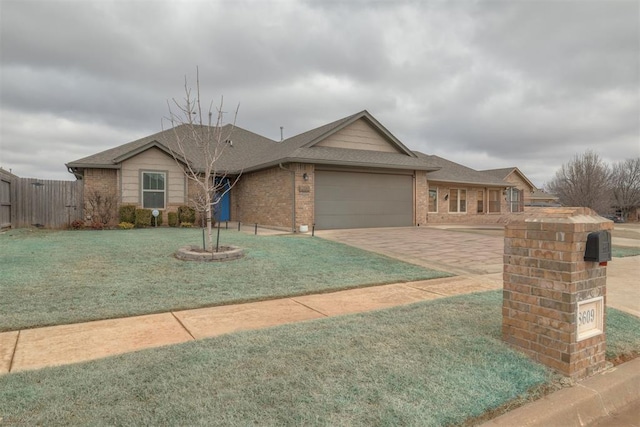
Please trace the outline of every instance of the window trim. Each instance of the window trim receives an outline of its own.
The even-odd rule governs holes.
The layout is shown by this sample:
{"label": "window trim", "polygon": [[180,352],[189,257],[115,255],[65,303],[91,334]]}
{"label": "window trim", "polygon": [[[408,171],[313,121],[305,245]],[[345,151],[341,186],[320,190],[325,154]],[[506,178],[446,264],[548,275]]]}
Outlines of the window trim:
{"label": "window trim", "polygon": [[[502,203],[501,199],[502,191],[501,189],[493,188],[494,189],[490,188],[487,191],[487,197],[488,195],[487,204],[487,213],[490,214],[500,214],[501,212],[501,203]],[[491,193],[494,192],[497,194],[497,200],[491,200]],[[491,210],[492,203],[496,203],[497,201],[497,211],[493,210]]]}
{"label": "window trim", "polygon": [[[449,204],[448,202],[449,213],[456,214],[468,214],[468,201],[467,194],[468,196],[467,188],[459,188],[449,188]],[[456,212],[451,210],[451,196],[454,190],[457,194]],[[460,210],[460,203],[461,199],[460,197],[461,191],[464,191],[464,204],[465,210],[463,211]]]}
{"label": "window trim", "polygon": [[[476,213],[479,214],[485,214],[486,212],[486,207],[485,198],[486,200],[485,194],[486,192],[484,188],[476,191]],[[482,206],[481,210],[478,210],[479,204],[481,202],[482,202]],[[479,195],[482,195],[482,199],[480,201]]]}
{"label": "window trim", "polygon": [[[438,187],[437,187],[433,189],[429,188],[428,191],[428,203],[427,210],[428,208],[428,213],[438,213],[439,203],[438,204],[439,191]],[[431,191],[435,191],[435,209],[434,211],[430,210],[431,204]]]}
{"label": "window trim", "polygon": [[[524,190],[521,190],[516,187],[510,187],[507,191],[507,201],[509,208],[509,213],[520,213],[524,211],[523,207],[524,203]],[[514,201],[514,195],[517,195],[517,199]]]}
{"label": "window trim", "polygon": [[[167,208],[168,192],[168,182],[169,172],[165,170],[164,171],[156,170],[140,170],[140,205],[144,209],[153,209],[164,210]],[[145,190],[144,185],[144,174],[160,174],[164,176],[164,190]],[[144,198],[145,192],[159,192],[162,191],[163,195],[163,205],[161,208],[157,207],[146,207],[144,203]]]}

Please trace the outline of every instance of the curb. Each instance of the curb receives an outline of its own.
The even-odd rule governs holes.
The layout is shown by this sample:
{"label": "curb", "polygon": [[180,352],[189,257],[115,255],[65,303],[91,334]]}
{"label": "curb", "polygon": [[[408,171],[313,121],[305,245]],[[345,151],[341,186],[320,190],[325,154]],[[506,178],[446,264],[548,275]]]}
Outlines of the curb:
{"label": "curb", "polygon": [[575,386],[557,391],[541,399],[509,412],[483,424],[482,427],[510,427],[514,426],[545,427],[560,426],[564,427],[577,426],[587,426],[596,422],[624,409],[628,405],[640,401],[640,357],[630,361],[579,382]]}

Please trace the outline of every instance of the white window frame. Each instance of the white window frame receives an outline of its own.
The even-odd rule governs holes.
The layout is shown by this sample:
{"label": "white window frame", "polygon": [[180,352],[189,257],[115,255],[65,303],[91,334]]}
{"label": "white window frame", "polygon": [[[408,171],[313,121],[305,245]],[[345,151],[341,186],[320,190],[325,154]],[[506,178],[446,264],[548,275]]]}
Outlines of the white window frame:
{"label": "white window frame", "polygon": [[[140,205],[145,209],[155,209],[162,210],[166,209],[167,203],[168,171],[145,170],[140,172]],[[156,174],[163,175],[164,179],[164,189],[160,190],[154,189],[144,189],[144,180],[145,174]],[[145,206],[145,200],[144,196],[146,192],[163,193],[163,207],[155,207],[157,206],[149,207]]]}
{"label": "white window frame", "polygon": [[[435,189],[431,189],[431,188],[427,191],[429,192],[428,199],[428,212],[431,213],[437,213],[438,211],[438,204],[439,206],[438,200],[439,192],[437,186]],[[431,192],[434,191],[436,196],[435,199],[435,210],[430,210]]]}
{"label": "white window frame", "polygon": [[[449,209],[449,213],[462,214],[466,214],[468,211],[468,199],[467,197],[468,193],[466,188],[449,188],[449,201],[448,205]],[[456,210],[452,211],[451,208],[451,197],[454,192],[456,192],[457,201],[456,202]],[[464,199],[464,211],[461,211],[460,208],[461,204],[460,203],[461,199],[460,195],[463,191],[465,196]]]}
{"label": "white window frame", "polygon": [[[507,201],[509,208],[510,213],[516,213],[523,212],[523,210],[520,210],[520,206],[524,204],[524,192],[515,187],[510,187],[512,188],[507,189]],[[514,200],[514,195],[517,195],[517,200]],[[514,211],[514,204],[516,208]]]}
{"label": "white window frame", "polygon": [[[486,213],[487,209],[486,198],[486,193],[485,189],[480,189],[476,191],[476,209],[475,209],[477,214],[482,214]],[[478,210],[478,204],[480,201],[478,197],[481,193],[482,195],[482,208],[479,212]]]}
{"label": "white window frame", "polygon": [[[501,204],[502,190],[493,188],[494,189],[488,189],[487,192],[487,213],[492,214],[497,214],[501,213]],[[497,200],[491,200],[491,197],[492,193],[496,194],[498,195]],[[492,205],[492,203],[496,203],[497,201],[497,211],[491,209]]]}

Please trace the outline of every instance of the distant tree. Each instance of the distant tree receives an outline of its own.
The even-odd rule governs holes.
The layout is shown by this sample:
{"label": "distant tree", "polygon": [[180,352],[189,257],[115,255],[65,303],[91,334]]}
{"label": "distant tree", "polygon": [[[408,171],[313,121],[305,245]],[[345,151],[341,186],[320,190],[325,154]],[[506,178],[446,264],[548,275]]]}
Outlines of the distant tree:
{"label": "distant tree", "polygon": [[234,128],[239,106],[236,109],[231,122],[225,125],[223,118],[223,97],[214,112],[213,101],[204,112],[201,105],[199,72],[196,68],[196,89],[194,94],[186,78],[184,86],[185,98],[180,101],[173,99],[168,103],[169,115],[166,119],[172,126],[175,138],[175,146],[169,147],[176,162],[183,167],[185,176],[196,185],[197,193],[191,195],[190,204],[198,211],[204,213],[208,237],[204,250],[212,250],[213,246],[212,227],[212,213],[214,208],[230,190],[237,181],[238,177],[226,184],[227,173],[218,167],[218,162],[222,155],[231,145],[231,138]]}
{"label": "distant tree", "polygon": [[613,203],[615,207],[621,210],[624,218],[628,218],[629,213],[640,206],[640,157],[628,159],[614,164],[612,168],[612,176],[611,181],[613,193]]}
{"label": "distant tree", "polygon": [[554,177],[546,186],[547,190],[559,198],[559,202],[565,206],[578,206],[590,208],[600,213],[609,212],[612,204],[611,177],[611,169],[595,152],[588,151],[581,155],[577,155],[569,162],[565,164],[556,173]]}

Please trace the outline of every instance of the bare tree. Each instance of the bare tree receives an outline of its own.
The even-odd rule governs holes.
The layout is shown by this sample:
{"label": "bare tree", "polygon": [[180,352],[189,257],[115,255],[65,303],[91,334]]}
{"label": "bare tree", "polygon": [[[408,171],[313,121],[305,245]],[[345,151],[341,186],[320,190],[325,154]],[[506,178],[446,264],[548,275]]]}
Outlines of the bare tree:
{"label": "bare tree", "polygon": [[232,146],[231,137],[234,129],[239,107],[237,107],[230,123],[224,125],[223,97],[215,110],[211,101],[207,110],[203,111],[201,103],[199,72],[196,68],[196,89],[194,94],[185,76],[184,86],[185,98],[180,101],[173,99],[168,103],[169,115],[166,119],[170,122],[175,136],[175,145],[169,148],[175,160],[183,168],[185,176],[196,185],[197,191],[190,199],[191,206],[205,215],[208,236],[206,250],[212,250],[213,246],[212,227],[212,213],[214,208],[238,181],[239,173],[233,180],[229,179],[227,172],[218,168],[218,163],[224,152]]}
{"label": "bare tree", "polygon": [[620,209],[624,218],[628,218],[629,213],[634,209],[640,207],[640,157],[637,157],[619,162],[613,165],[612,172],[612,185],[614,201],[613,202],[614,206]]}
{"label": "bare tree", "polygon": [[600,213],[609,212],[612,203],[611,190],[611,176],[610,167],[595,153],[590,150],[581,155],[577,155],[569,162],[565,164],[556,173],[554,177],[545,187],[559,198],[559,202],[566,206],[577,206],[588,207]]}

